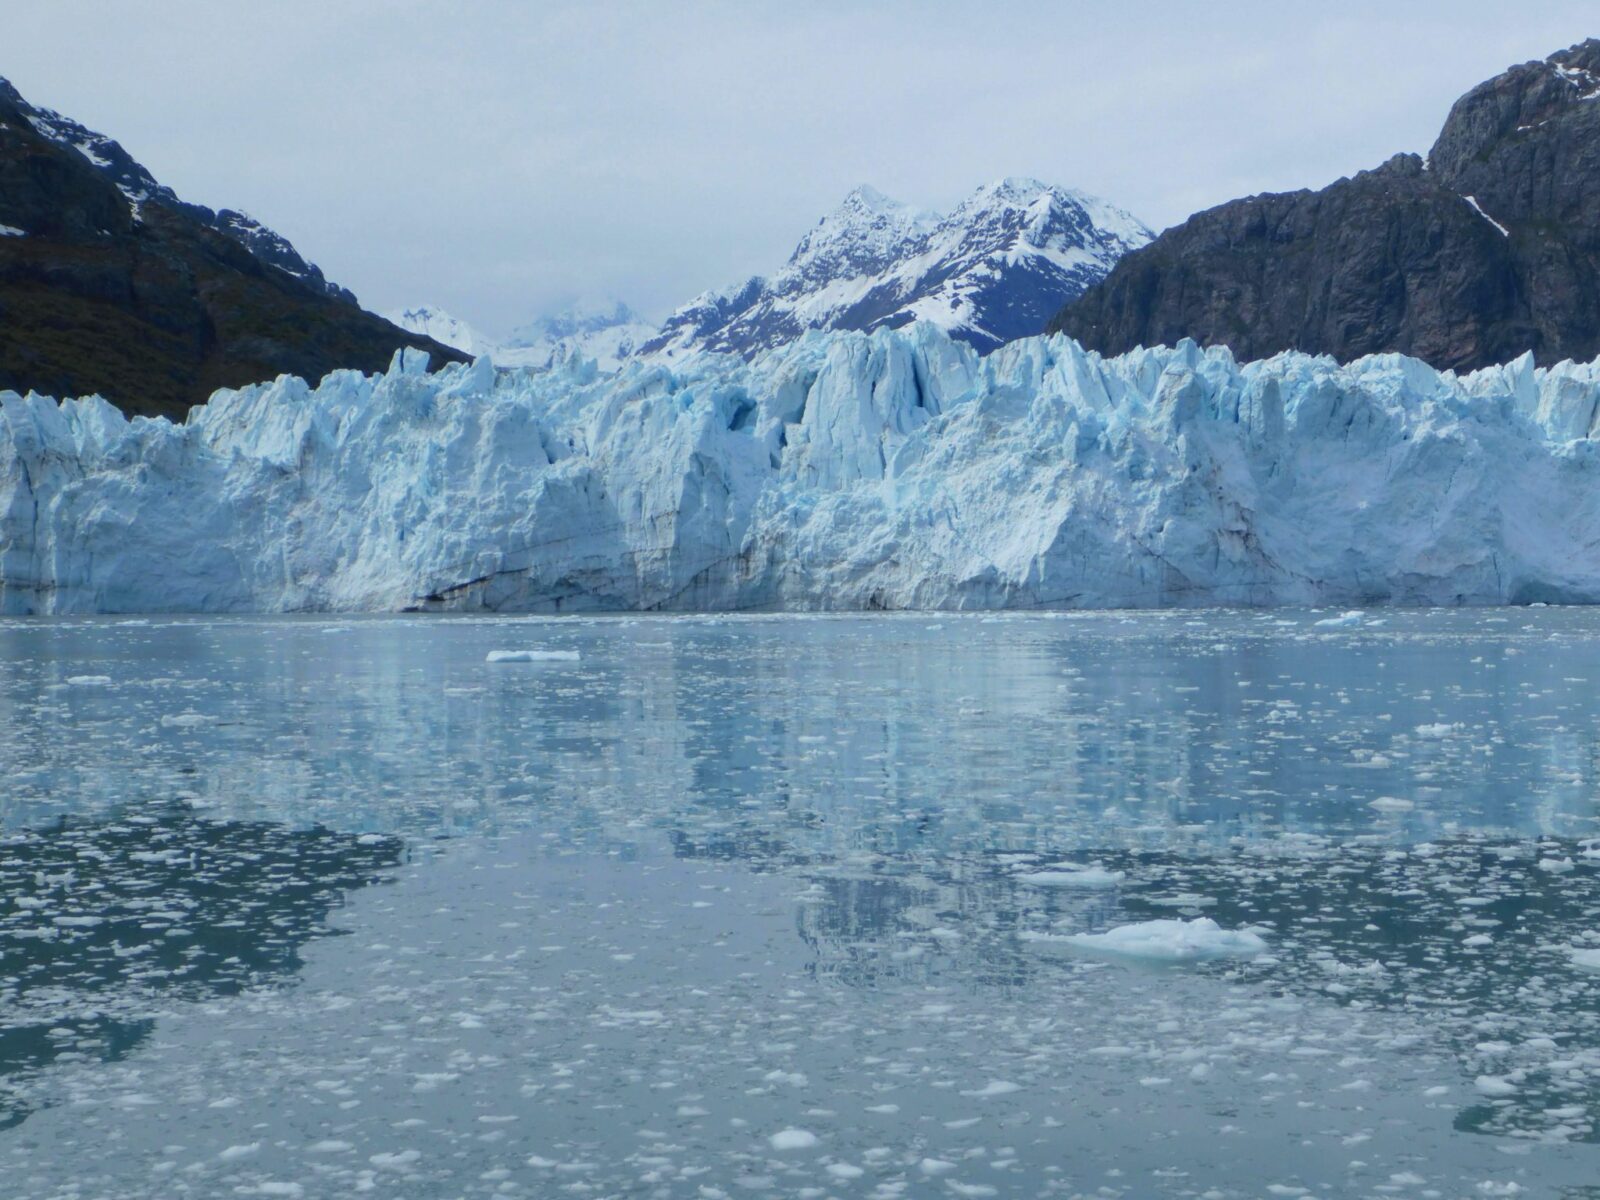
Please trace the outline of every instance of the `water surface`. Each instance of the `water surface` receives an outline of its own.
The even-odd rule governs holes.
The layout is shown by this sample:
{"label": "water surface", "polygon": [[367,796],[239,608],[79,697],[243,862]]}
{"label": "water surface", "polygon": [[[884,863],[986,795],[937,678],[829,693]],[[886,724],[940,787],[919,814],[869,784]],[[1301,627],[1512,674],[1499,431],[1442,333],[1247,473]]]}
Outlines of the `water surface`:
{"label": "water surface", "polygon": [[[1600,976],[1577,967],[1573,951],[1599,946],[1600,612],[1522,609],[1375,613],[1334,626],[1327,612],[568,619],[431,618],[12,621],[0,631],[0,1177],[20,1196],[491,1196],[1583,1196],[1600,1175]],[[1201,916],[1262,935],[1266,954],[1165,968],[1086,955],[1063,938],[1135,922]],[[494,649],[577,650],[578,661],[487,664]],[[1061,886],[1062,871],[1098,868],[1107,886]]]}

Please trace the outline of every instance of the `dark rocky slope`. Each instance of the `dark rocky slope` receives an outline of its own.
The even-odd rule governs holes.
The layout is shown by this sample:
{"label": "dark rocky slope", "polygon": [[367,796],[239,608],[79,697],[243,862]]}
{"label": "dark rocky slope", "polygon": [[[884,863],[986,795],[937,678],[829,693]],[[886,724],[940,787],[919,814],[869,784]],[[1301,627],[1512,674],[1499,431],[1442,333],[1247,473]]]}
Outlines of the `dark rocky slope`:
{"label": "dark rocky slope", "polygon": [[1241,359],[1264,357],[1289,348],[1330,354],[1343,361],[1382,350],[1407,352],[1442,368],[1471,369],[1532,351],[1541,363],[1600,355],[1600,40],[1591,39],[1540,62],[1524,63],[1473,89],[1454,104],[1427,162],[1408,154],[1321,190],[1249,197],[1197,214],[1121,260],[1106,279],[1062,310],[1050,325],[1107,354],[1191,337],[1203,344],[1228,344]]}
{"label": "dark rocky slope", "polygon": [[242,215],[182,203],[112,142],[27,103],[7,84],[0,88],[0,387],[65,396],[99,393],[132,414],[181,416],[220,386],[237,386],[291,372],[314,380],[339,366],[379,371],[401,345],[427,349],[437,362],[460,360],[461,354],[362,311],[346,291],[330,284],[282,238]]}

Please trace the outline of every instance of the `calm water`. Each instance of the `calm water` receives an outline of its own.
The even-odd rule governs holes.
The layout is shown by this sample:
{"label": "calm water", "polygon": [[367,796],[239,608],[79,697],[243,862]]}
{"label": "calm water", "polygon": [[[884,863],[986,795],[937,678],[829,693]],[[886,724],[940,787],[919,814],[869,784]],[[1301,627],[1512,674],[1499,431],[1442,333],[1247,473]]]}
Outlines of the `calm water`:
{"label": "calm water", "polygon": [[[1328,612],[721,618],[18,621],[0,627],[0,1196],[330,1196],[925,1197],[1600,1196],[1600,974],[1581,965],[1600,934],[1600,611],[1377,612],[1335,628]],[[1151,920],[1203,918],[1261,935],[1266,952],[1171,966],[1085,953],[1065,937]],[[577,650],[578,661],[487,664],[502,649]]]}

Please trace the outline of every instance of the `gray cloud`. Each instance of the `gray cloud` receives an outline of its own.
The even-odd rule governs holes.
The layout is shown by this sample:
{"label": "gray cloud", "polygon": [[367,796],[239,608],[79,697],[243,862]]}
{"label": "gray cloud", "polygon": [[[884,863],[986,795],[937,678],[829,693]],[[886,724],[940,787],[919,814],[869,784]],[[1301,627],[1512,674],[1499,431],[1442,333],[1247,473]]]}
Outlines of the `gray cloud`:
{"label": "gray cloud", "polygon": [[988,178],[1021,173],[1099,193],[1159,228],[1235,195],[1322,184],[1403,150],[1426,150],[1453,98],[1510,63],[1541,56],[1592,33],[1593,1],[1524,7],[1470,0],[1442,3],[1012,3],[598,3],[407,0],[279,0],[269,3],[170,0],[158,5],[53,0],[7,13],[5,72],[29,98],[110,133],[185,198],[252,211],[377,309],[428,300],[497,332],[580,295],[616,294],[656,317],[700,290],[777,266],[808,226],[859,181],[913,203],[945,207]]}

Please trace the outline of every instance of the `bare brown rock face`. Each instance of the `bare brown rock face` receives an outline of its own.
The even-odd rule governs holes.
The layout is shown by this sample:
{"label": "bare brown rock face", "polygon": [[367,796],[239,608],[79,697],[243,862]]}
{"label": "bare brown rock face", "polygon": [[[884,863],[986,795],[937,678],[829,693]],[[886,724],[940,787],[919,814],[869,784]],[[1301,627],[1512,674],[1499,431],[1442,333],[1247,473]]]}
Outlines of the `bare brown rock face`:
{"label": "bare brown rock face", "polygon": [[1288,349],[1330,354],[1342,361],[1385,350],[1412,354],[1440,368],[1470,369],[1508,360],[1530,349],[1541,363],[1600,355],[1600,40],[1592,39],[1541,61],[1517,66],[1470,91],[1455,103],[1426,162],[1408,154],[1321,190],[1249,197],[1197,214],[1122,259],[1107,278],[1064,309],[1049,325],[1106,354],[1191,338],[1203,344],[1227,344],[1241,358],[1261,358]]}

